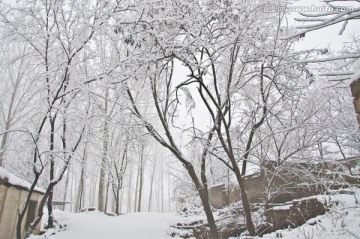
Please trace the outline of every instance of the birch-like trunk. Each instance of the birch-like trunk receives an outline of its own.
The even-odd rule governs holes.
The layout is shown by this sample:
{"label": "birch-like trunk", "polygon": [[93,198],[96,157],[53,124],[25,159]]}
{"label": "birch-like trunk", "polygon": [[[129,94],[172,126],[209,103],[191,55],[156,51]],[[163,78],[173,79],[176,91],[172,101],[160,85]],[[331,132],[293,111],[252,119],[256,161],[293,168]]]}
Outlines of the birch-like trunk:
{"label": "birch-like trunk", "polygon": [[101,165],[100,172],[99,182],[98,199],[98,210],[102,212],[104,212],[104,206],[105,186],[105,169],[107,161],[108,145],[108,134],[109,136],[108,129],[108,102],[108,98],[109,90],[107,89],[106,88],[105,101],[104,113],[105,117],[103,133],[103,152]]}

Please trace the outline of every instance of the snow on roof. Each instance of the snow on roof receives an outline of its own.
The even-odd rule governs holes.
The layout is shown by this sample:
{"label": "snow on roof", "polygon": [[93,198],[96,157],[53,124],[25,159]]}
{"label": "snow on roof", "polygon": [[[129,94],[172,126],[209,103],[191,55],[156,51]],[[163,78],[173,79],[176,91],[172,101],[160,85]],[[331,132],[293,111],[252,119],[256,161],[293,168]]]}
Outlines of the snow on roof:
{"label": "snow on roof", "polygon": [[[18,187],[25,190],[29,191],[30,187],[31,189],[31,185],[29,182],[22,179],[9,172],[5,169],[1,167],[0,168],[0,182],[2,181],[6,183],[4,184],[8,184],[15,187]],[[36,187],[35,186],[34,191],[44,194],[45,192],[44,190],[38,187]]]}

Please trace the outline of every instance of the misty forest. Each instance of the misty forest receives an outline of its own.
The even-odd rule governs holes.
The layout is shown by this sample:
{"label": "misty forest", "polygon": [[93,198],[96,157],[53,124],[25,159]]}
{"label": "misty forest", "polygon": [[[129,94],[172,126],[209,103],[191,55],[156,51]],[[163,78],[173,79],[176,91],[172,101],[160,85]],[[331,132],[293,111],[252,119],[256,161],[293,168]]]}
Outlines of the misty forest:
{"label": "misty forest", "polygon": [[310,1],[280,0],[275,2],[235,0],[0,0],[0,239],[79,239],[112,238],[135,239],[194,238],[199,239],[242,238],[360,238],[360,131],[360,0],[341,1],[337,0]]}

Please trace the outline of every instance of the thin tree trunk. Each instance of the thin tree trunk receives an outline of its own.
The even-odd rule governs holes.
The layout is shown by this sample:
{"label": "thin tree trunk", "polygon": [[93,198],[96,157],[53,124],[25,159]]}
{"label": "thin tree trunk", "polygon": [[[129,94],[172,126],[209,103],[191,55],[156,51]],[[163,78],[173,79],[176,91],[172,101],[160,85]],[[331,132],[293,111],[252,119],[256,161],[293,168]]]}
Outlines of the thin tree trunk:
{"label": "thin tree trunk", "polygon": [[100,212],[104,212],[104,190],[105,184],[104,180],[105,174],[105,170],[104,168],[105,166],[102,162],[101,166],[102,164],[100,171],[100,179],[99,183],[98,198],[98,209]]}
{"label": "thin tree trunk", "polygon": [[346,166],[349,171],[350,175],[353,175],[351,166],[346,156],[345,155],[345,154],[336,136],[335,137],[334,139],[336,144],[337,145],[342,156],[346,163]]}
{"label": "thin tree trunk", "polygon": [[93,187],[93,177],[91,174],[90,181],[90,187],[88,195],[88,200],[87,198],[88,204],[89,207],[94,204],[92,204]]}
{"label": "thin tree trunk", "polygon": [[97,177],[96,179],[94,175],[93,175],[91,179],[91,193],[89,195],[89,203],[91,207],[94,207],[95,205],[96,191],[97,185],[98,187],[97,182]]}
{"label": "thin tree trunk", "polygon": [[131,212],[131,208],[132,196],[132,177],[133,169],[133,165],[132,161],[128,162],[130,163],[130,169],[128,185],[127,202],[127,212]]}
{"label": "thin tree trunk", "polygon": [[138,210],[136,211],[140,212],[141,210],[142,195],[143,183],[143,178],[144,164],[144,150],[145,146],[143,145],[142,144],[140,159],[140,168],[139,185],[139,189],[138,206]]}
{"label": "thin tree trunk", "polygon": [[140,175],[140,167],[142,166],[138,165],[137,175],[135,189],[135,195],[134,208],[134,212],[138,211],[137,210],[138,196],[139,181]]}
{"label": "thin tree trunk", "polygon": [[171,191],[170,182],[171,182],[170,178],[170,174],[166,174],[168,175],[168,212],[171,212]]}
{"label": "thin tree trunk", "polygon": [[124,191],[121,187],[121,190],[120,195],[121,193],[119,204],[119,215],[122,210],[122,206],[124,193]]}
{"label": "thin tree trunk", "polygon": [[106,88],[105,101],[104,113],[105,117],[104,123],[103,140],[103,153],[100,171],[99,187],[98,194],[98,210],[102,212],[104,212],[104,200],[105,178],[105,169],[107,160],[108,142],[108,115],[108,96],[109,92]]}
{"label": "thin tree trunk", "polygon": [[[55,131],[54,133],[55,127],[55,117],[50,117],[50,130],[51,128],[50,137],[50,183],[52,183],[52,181],[54,178],[55,168],[54,170],[55,165],[55,161],[53,153],[54,149],[54,137]],[[53,206],[52,208],[53,192],[53,187],[51,187],[51,188],[49,191],[49,195],[47,203],[48,215],[48,223],[47,228],[52,228],[54,227]]]}
{"label": "thin tree trunk", "polygon": [[3,167],[4,165],[5,157],[6,143],[7,145],[8,133],[9,135],[8,131],[10,127],[10,121],[7,120],[6,124],[5,125],[5,132],[2,137],[2,141],[0,147],[0,167]]}
{"label": "thin tree trunk", "polygon": [[152,200],[153,190],[153,184],[155,175],[156,161],[156,151],[155,153],[155,157],[153,165],[152,176],[151,174],[150,189],[150,193],[149,197],[148,210],[150,213],[151,209]]}
{"label": "thin tree trunk", "polygon": [[[160,194],[160,190],[161,192],[160,188],[160,184],[158,183],[157,183],[157,187],[156,200],[156,211],[159,212],[160,212],[160,197],[161,199]],[[160,174],[158,174],[157,181],[158,182],[160,182],[158,181],[162,178],[160,178]]]}
{"label": "thin tree trunk", "polygon": [[[116,184],[113,184],[113,190],[115,201],[115,212],[118,216],[120,214],[121,206],[123,197],[122,184],[123,177],[127,167],[128,162],[127,161],[127,157],[128,137],[126,137],[126,141],[122,157],[120,159],[120,156],[118,162],[114,164],[115,171],[116,175]],[[120,199],[120,190],[122,191],[121,196],[121,202]],[[121,164],[120,162],[121,159]]]}
{"label": "thin tree trunk", "polygon": [[164,170],[165,169],[161,170],[161,212],[164,212]]}
{"label": "thin tree trunk", "polygon": [[322,159],[323,161],[324,157],[324,153],[323,148],[321,143],[318,143],[318,148],[321,160]]}
{"label": "thin tree trunk", "polygon": [[[70,201],[73,202],[74,194],[74,188],[78,187],[77,186],[76,183],[75,176],[76,175],[72,174],[70,188]],[[69,206],[70,206],[70,212],[74,212],[74,206],[72,202]]]}
{"label": "thin tree trunk", "polygon": [[[66,174],[65,189],[63,197],[63,201],[66,202],[68,188],[69,186],[69,182],[70,168],[68,168]],[[62,207],[63,212],[65,209],[65,203]]]}
{"label": "thin tree trunk", "polygon": [[118,215],[120,214],[120,209],[121,211],[120,206],[120,190],[119,188],[116,192],[115,201],[116,199],[115,204],[115,214]]}
{"label": "thin tree trunk", "polygon": [[84,169],[86,164],[87,152],[87,142],[85,142],[85,146],[84,147],[82,160],[81,165],[81,170],[79,182],[78,190],[76,198],[75,211],[76,212],[81,210],[83,206],[82,202],[82,198],[84,197]]}
{"label": "thin tree trunk", "polygon": [[104,211],[106,214],[107,210],[109,197],[108,194],[109,196],[109,190],[110,180],[108,177],[106,188],[105,201]]}

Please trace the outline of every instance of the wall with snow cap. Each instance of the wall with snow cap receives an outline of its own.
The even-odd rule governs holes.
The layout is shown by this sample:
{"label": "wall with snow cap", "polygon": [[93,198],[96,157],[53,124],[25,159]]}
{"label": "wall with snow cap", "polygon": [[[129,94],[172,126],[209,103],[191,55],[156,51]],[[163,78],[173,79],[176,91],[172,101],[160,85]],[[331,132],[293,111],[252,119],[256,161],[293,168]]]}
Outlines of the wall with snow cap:
{"label": "wall with snow cap", "polygon": [[[8,172],[4,169],[0,167],[0,239],[16,239],[16,230],[17,218],[18,210],[22,208],[25,203],[27,197],[29,192],[30,183],[23,180]],[[43,195],[43,190],[37,188],[32,194],[30,199],[33,203],[34,207],[28,211],[23,220],[22,227],[23,234],[25,230],[25,226],[28,217],[29,211],[33,212],[37,214],[37,210],[41,199]],[[33,233],[38,235],[40,231],[40,223]]]}

